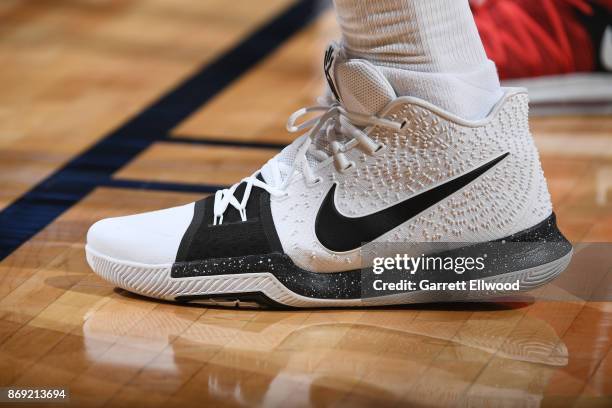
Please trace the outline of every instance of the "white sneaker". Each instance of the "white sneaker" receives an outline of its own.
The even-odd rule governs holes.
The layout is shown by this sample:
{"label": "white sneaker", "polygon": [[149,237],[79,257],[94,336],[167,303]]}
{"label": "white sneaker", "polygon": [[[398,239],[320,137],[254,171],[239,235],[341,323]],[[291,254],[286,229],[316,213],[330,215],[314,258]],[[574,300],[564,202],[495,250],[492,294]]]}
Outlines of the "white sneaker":
{"label": "white sneaker", "polygon": [[[86,249],[88,262],[96,273],[125,290],[156,298],[188,302],[305,307],[360,306],[366,304],[393,304],[474,298],[469,292],[413,291],[365,298],[363,289],[362,248],[365,244],[395,242],[408,247],[416,243],[447,242],[457,243],[534,242],[527,251],[494,252],[488,260],[489,267],[457,276],[463,280],[520,281],[522,291],[550,281],[566,267],[571,257],[571,246],[557,229],[546,183],[528,125],[528,97],[524,89],[505,89],[505,95],[485,120],[466,121],[415,97],[398,97],[384,75],[367,60],[346,59],[341,49],[333,45],[326,52],[324,65],[330,92],[317,107],[299,110],[289,118],[288,129],[293,132],[311,128],[250,177],[205,199],[179,207],[99,221],[88,232]],[[306,112],[321,111],[322,115],[296,126],[296,120]]]}

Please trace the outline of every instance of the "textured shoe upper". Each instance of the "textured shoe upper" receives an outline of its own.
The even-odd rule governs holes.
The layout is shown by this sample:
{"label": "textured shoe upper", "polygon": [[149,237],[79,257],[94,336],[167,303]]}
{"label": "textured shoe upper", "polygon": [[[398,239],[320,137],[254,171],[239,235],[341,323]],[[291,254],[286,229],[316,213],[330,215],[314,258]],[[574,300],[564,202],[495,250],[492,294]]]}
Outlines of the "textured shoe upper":
{"label": "textured shoe upper", "polygon": [[[366,149],[348,135],[338,144],[324,138],[330,134],[325,126],[311,136],[317,148],[328,151],[325,159],[312,157],[301,167],[294,167],[282,176],[290,178],[282,195],[271,195],[263,188],[253,186],[245,199],[245,182],[223,195],[232,194],[242,210],[227,204],[221,208],[222,219],[214,214],[216,198],[212,196],[191,205],[162,211],[101,221],[93,226],[88,235],[88,246],[104,255],[129,261],[154,264],[180,263],[268,254],[286,254],[294,264],[307,271],[332,272],[352,270],[360,267],[360,250],[351,246],[323,245],[317,234],[316,221],[325,199],[346,222],[376,213],[392,214],[384,210],[481,169],[485,170],[458,190],[439,195],[418,213],[412,214],[398,226],[381,232],[376,221],[366,236],[385,242],[479,242],[499,239],[536,225],[550,215],[552,210],[537,151],[528,128],[528,99],[523,90],[509,90],[487,118],[476,122],[463,120],[419,99],[407,97],[394,98],[392,87],[374,66],[358,61],[342,62],[325,67],[344,109],[363,115],[376,114],[388,123],[403,124],[398,127],[371,125],[362,129],[381,149]],[[279,155],[288,165],[297,157],[304,139],[300,138]],[[333,126],[335,120],[348,120],[343,116],[329,116],[327,126]],[[340,168],[334,157],[341,154],[348,165]],[[273,183],[263,172],[256,178],[261,182]],[[317,176],[317,182],[308,182],[306,170]],[[335,225],[326,225],[326,229],[333,232]]]}
{"label": "textured shoe upper", "polygon": [[387,147],[375,156],[368,156],[356,148],[346,154],[358,165],[349,172],[338,172],[332,162],[321,165],[316,171],[322,178],[322,182],[306,188],[298,179],[288,187],[288,197],[283,200],[272,199],[272,212],[283,250],[302,268],[324,272],[347,270],[359,265],[360,251],[331,252],[319,242],[314,227],[316,215],[327,194],[335,184],[335,206],[341,214],[347,217],[364,217],[431,189],[449,180],[462,176],[508,152],[507,158],[465,188],[431,207],[398,227],[378,238],[381,242],[477,242],[497,239],[533,226],[550,215],[552,209],[538,154],[528,128],[528,99],[526,94],[519,90],[509,91],[486,121],[467,122],[441,111],[425,102],[406,98],[398,98],[387,110],[384,116],[397,120],[404,119],[408,124],[399,132],[374,127],[369,133]]}

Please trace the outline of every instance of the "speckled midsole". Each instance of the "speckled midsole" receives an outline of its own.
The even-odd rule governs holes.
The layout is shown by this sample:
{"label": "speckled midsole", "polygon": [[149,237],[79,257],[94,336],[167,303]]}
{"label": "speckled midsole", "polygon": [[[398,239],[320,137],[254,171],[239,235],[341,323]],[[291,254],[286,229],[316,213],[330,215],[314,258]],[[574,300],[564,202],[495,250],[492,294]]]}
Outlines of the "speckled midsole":
{"label": "speckled midsole", "polygon": [[[281,305],[300,307],[343,306],[362,306],[366,304],[389,304],[451,300],[466,300],[479,296],[475,293],[464,293],[456,292],[445,297],[438,292],[425,295],[419,292],[377,297],[364,298],[363,277],[369,269],[327,273],[309,272],[296,266],[287,255],[279,253],[163,265],[144,265],[110,258],[87,246],[87,259],[95,272],[124,289],[147,296],[169,300],[196,301],[210,297],[230,294],[239,299],[241,293],[259,293]],[[452,279],[463,281],[479,280],[507,282],[509,278],[521,281],[521,290],[529,290],[548,282],[564,270],[571,258],[572,246],[557,229],[555,218],[552,214],[548,219],[530,229],[501,240],[470,245],[470,251],[488,252],[490,267],[483,270],[466,273]],[[427,280],[440,282],[450,279],[447,275],[431,273]],[[459,254],[466,248],[460,248],[449,252]],[[517,243],[522,245],[499,245],[504,242]],[[422,274],[414,279],[424,279]]]}

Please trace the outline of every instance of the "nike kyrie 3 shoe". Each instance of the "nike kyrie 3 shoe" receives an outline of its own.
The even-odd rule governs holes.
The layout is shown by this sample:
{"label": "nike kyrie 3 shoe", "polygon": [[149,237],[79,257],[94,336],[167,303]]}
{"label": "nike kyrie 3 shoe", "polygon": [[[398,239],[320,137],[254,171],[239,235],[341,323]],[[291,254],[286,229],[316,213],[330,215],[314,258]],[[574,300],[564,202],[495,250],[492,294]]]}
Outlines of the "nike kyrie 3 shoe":
{"label": "nike kyrie 3 shoe", "polygon": [[[323,307],[377,305],[472,299],[474,292],[441,287],[431,291],[423,287],[394,293],[369,291],[373,269],[363,248],[389,244],[400,252],[415,246],[442,244],[447,255],[460,254],[467,248],[481,248],[488,255],[486,268],[458,271],[453,281],[516,282],[522,291],[547,283],[565,269],[571,259],[572,247],[557,229],[548,190],[528,124],[528,97],[525,89],[505,89],[504,95],[485,120],[467,121],[415,97],[397,96],[383,69],[364,60],[347,58],[342,48],[334,44],[325,53],[324,70],[329,92],[315,106],[297,111],[288,119],[288,131],[304,133],[250,177],[195,203],[159,211],[98,221],[88,231],[86,250],[88,263],[97,274],[121,288],[146,296],[180,302],[297,307]],[[406,275],[433,283],[441,279],[434,266],[427,274]],[[492,295],[506,292],[499,286],[483,294]]]}
{"label": "nike kyrie 3 shoe", "polygon": [[539,114],[587,113],[600,114],[612,114],[612,0],[487,0],[478,2],[472,1],[472,8],[477,25],[488,55],[497,65],[502,83],[506,86],[528,87],[533,112]]}

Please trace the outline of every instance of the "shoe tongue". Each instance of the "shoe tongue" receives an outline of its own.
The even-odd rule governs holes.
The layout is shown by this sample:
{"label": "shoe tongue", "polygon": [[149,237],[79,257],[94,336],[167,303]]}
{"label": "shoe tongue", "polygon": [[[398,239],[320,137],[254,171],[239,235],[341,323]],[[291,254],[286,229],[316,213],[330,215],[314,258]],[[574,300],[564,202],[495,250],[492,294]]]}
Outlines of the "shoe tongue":
{"label": "shoe tongue", "polygon": [[396,92],[380,69],[370,62],[362,59],[351,59],[346,56],[345,50],[336,43],[332,43],[327,49],[324,60],[324,73],[330,90],[333,95],[348,111],[362,114],[373,115],[378,114],[386,105],[397,97]]}
{"label": "shoe tongue", "polygon": [[[368,61],[360,59],[348,59],[343,48],[333,42],[326,50],[324,60],[324,74],[328,84],[329,93],[349,112],[370,115],[376,115],[390,102],[397,97],[393,88],[381,71],[374,65]],[[281,171],[281,176],[283,180],[288,176],[299,147],[295,142],[283,150],[276,158]],[[329,150],[328,142],[322,137],[322,133],[313,139],[313,144],[319,149],[325,151]],[[268,167],[264,166],[261,173],[266,182],[275,185],[279,180],[275,183]],[[310,165],[316,165],[317,159],[306,155]]]}

